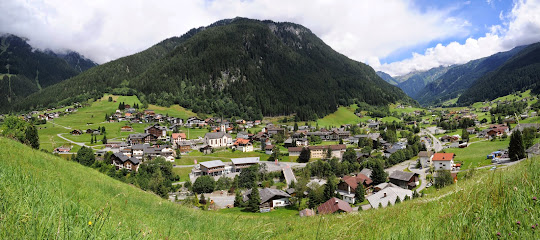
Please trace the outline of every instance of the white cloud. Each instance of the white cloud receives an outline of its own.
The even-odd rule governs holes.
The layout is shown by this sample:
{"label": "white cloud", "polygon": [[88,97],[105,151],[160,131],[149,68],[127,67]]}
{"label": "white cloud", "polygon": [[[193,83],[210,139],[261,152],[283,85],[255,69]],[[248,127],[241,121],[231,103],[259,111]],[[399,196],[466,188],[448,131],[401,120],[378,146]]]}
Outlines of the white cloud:
{"label": "white cloud", "polygon": [[204,26],[221,19],[239,16],[260,19],[268,19],[276,21],[289,21],[301,24],[309,28],[330,46],[353,59],[375,64],[393,52],[433,41],[459,36],[466,36],[471,23],[450,15],[459,5],[444,9],[433,9],[421,10],[411,0],[387,0],[383,1],[357,0],[345,0],[338,3],[326,0],[303,0],[299,1],[281,0],[270,1],[262,0],[241,1],[237,0],[209,1],[200,0],[182,1],[161,1],[157,3],[141,0],[95,1],[31,0],[3,0],[0,5],[0,32],[7,32],[27,37],[32,45],[41,48],[60,49],[64,48],[76,50],[96,61],[101,63],[143,50],[168,37],[180,35],[195,27]]}
{"label": "white cloud", "polygon": [[499,18],[504,19],[503,25],[490,26],[490,32],[483,37],[477,39],[469,38],[462,44],[453,42],[445,46],[439,44],[433,48],[429,48],[422,54],[414,53],[411,58],[400,61],[382,65],[378,62],[372,63],[372,66],[378,70],[384,71],[394,76],[408,73],[412,71],[422,71],[442,65],[446,66],[454,64],[462,64],[472,60],[488,56],[501,51],[506,51],[518,46],[526,45],[540,41],[540,1],[524,0],[516,1],[511,11],[507,16],[503,16],[502,11]]}

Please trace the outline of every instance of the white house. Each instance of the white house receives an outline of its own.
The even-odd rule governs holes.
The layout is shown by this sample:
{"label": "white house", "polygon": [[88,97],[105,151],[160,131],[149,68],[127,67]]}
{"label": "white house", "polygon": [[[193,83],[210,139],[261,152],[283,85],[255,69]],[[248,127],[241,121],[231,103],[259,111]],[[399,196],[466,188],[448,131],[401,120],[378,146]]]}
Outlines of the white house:
{"label": "white house", "polygon": [[432,161],[433,156],[433,152],[429,151],[420,151],[418,155],[419,157],[420,162],[422,166],[422,167],[426,168],[430,166]]}
{"label": "white house", "polygon": [[452,170],[452,168],[454,164],[454,153],[435,153],[432,158],[432,162],[434,167],[436,171],[439,170]]}
{"label": "white house", "polygon": [[210,146],[214,148],[231,146],[233,144],[232,141],[232,137],[230,134],[223,132],[214,132],[210,133],[206,133],[204,139],[205,143]]}

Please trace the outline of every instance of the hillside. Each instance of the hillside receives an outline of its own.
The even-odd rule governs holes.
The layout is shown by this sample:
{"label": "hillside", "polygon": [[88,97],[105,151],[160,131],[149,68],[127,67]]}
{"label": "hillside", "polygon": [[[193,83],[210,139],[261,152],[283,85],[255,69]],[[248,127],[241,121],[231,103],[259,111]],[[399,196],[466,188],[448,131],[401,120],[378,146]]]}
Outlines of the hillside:
{"label": "hillside", "polygon": [[405,75],[396,77],[400,82],[397,87],[401,88],[408,96],[415,98],[419,91],[420,91],[428,84],[434,81],[444,74],[454,66],[445,67],[441,66],[425,71],[417,72],[413,72]]}
{"label": "hillside", "polygon": [[518,47],[506,52],[502,52],[483,58],[471,61],[465,64],[455,66],[451,68],[421,89],[412,97],[423,105],[428,105],[439,104],[450,99],[459,97],[459,95],[466,91],[476,80],[488,73],[496,69],[503,64],[509,59],[525,48],[524,46]]}
{"label": "hillside", "polygon": [[379,210],[370,210],[353,214],[319,216],[308,218],[245,213],[232,214],[227,211],[209,212],[182,207],[108,177],[94,170],[30,148],[11,140],[0,137],[0,174],[3,182],[0,186],[0,239],[86,239],[90,238],[109,239],[141,238],[160,239],[323,239],[492,239],[497,237],[497,233],[517,239],[535,239],[538,233],[531,226],[540,223],[540,204],[532,198],[538,196],[537,187],[540,183],[540,159],[529,160],[511,167],[494,171],[478,171],[472,180],[462,180],[429,196]]}
{"label": "hillside", "polygon": [[7,111],[12,103],[29,95],[42,89],[74,76],[92,67],[98,65],[75,52],[70,52],[63,54],[57,54],[49,50],[45,51],[36,50],[29,45],[25,39],[12,35],[7,34],[0,37],[0,111]]}
{"label": "hillside", "polygon": [[390,74],[384,73],[386,72],[377,71],[376,74],[384,80],[389,83],[396,86],[397,85],[399,84],[398,80],[397,80],[389,75]]}
{"label": "hillside", "polygon": [[536,43],[528,46],[515,55],[495,70],[483,76],[476,81],[458,98],[457,104],[466,105],[485,100],[490,100],[513,93],[517,91],[523,91],[531,89],[533,94],[540,94],[540,43]]}
{"label": "hillside", "polygon": [[246,118],[257,118],[295,113],[302,119],[314,119],[336,111],[338,105],[348,105],[358,102],[381,105],[399,101],[414,102],[399,89],[387,83],[376,75],[374,70],[365,64],[354,61],[334,51],[308,29],[296,24],[235,18],[231,20],[223,20],[205,28],[193,29],[182,37],[168,39],[143,52],[114,61],[92,69],[65,82],[44,90],[17,104],[15,108],[19,110],[40,106],[47,106],[63,100],[67,102],[97,96],[120,87],[125,91],[137,94],[147,102],[166,106],[177,104],[197,112],[228,116],[234,115]]}

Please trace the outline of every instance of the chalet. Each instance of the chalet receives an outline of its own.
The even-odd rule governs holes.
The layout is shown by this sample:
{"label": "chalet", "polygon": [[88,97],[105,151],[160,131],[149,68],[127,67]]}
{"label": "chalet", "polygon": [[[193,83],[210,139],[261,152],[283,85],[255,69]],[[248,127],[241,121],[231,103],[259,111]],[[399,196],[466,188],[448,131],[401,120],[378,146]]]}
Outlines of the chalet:
{"label": "chalet", "polygon": [[181,153],[191,152],[189,151],[191,151],[192,141],[182,141],[176,144],[178,145],[176,145],[177,149],[179,149]]}
{"label": "chalet", "polygon": [[389,148],[385,150],[384,151],[383,153],[384,157],[388,158],[394,153],[400,150],[400,149],[392,147],[390,148]]}
{"label": "chalet", "polygon": [[205,126],[207,123],[203,120],[196,117],[191,117],[186,120],[186,126],[193,127]]}
{"label": "chalet", "polygon": [[283,128],[279,128],[272,126],[270,126],[266,128],[266,132],[267,132],[269,136],[271,136],[275,134],[285,134],[285,129]]}
{"label": "chalet", "polygon": [[222,132],[213,132],[211,133],[206,133],[204,139],[206,144],[209,145],[214,148],[225,147],[232,145],[232,137],[230,134]]}
{"label": "chalet", "polygon": [[338,188],[337,193],[341,195],[343,200],[351,204],[355,204],[355,194],[357,187],[361,184],[363,185],[364,189],[370,189],[372,185],[373,181],[368,177],[365,175],[360,173],[355,176],[344,176],[340,181],[338,185]]}
{"label": "chalet", "polygon": [[232,165],[232,171],[235,172],[240,172],[243,170],[241,169],[249,168],[250,166],[259,164],[259,157],[247,157],[245,158],[233,158],[231,159]]}
{"label": "chalet", "polygon": [[225,169],[225,164],[220,160],[212,160],[214,161],[210,161],[202,162],[200,164],[200,171],[201,169],[203,175],[209,175],[213,176],[222,175]]}
{"label": "chalet", "polygon": [[238,132],[237,134],[237,138],[249,139],[249,136],[247,132]]}
{"label": "chalet", "polygon": [[[269,208],[271,209],[277,207],[284,207],[290,205],[290,203],[289,199],[291,196],[287,193],[281,190],[269,188],[259,189],[259,195],[261,200],[260,203],[260,208]],[[248,201],[249,197],[251,194],[252,190],[250,188],[243,196],[243,200],[244,202]]]}
{"label": "chalet", "polygon": [[472,127],[470,127],[465,130],[470,134],[476,134],[476,128]]}
{"label": "chalet", "polygon": [[129,157],[120,152],[119,152],[117,153],[116,153],[111,156],[112,164],[113,165],[115,166],[117,170],[120,169],[127,169],[131,171],[138,171],[138,168],[140,163],[139,159],[138,159],[134,157],[129,158]]}
{"label": "chalet", "polygon": [[378,129],[380,124],[378,123],[380,122],[372,122],[368,124],[368,128],[374,129]]}
{"label": "chalet", "polygon": [[416,173],[400,171],[395,171],[390,174],[389,178],[390,182],[402,188],[407,189],[412,189],[418,185],[419,181],[418,174]]}
{"label": "chalet", "polygon": [[[265,153],[269,155],[271,155],[273,153],[273,149],[274,145],[265,145]],[[299,153],[298,154],[299,156]]]}
{"label": "chalet", "polygon": [[379,206],[385,207],[390,205],[394,205],[398,197],[402,202],[407,196],[411,199],[414,193],[410,190],[397,187],[391,183],[383,183],[374,187],[379,190],[372,195],[368,196],[367,199],[370,204],[372,208],[379,208]]}
{"label": "chalet", "polygon": [[72,135],[81,135],[82,133],[82,131],[77,129],[73,130],[69,133]]}
{"label": "chalet", "polygon": [[351,212],[353,211],[349,204],[346,202],[340,199],[333,197],[324,203],[320,205],[317,209],[320,215],[321,214],[328,214],[344,212]]}
{"label": "chalet", "polygon": [[150,134],[156,137],[157,138],[163,137],[167,136],[167,127],[163,126],[155,125],[154,126],[150,126],[146,128],[145,129],[145,133]]}
{"label": "chalet", "polygon": [[238,138],[233,145],[236,150],[243,152],[253,152],[253,145],[250,141],[249,139]]}
{"label": "chalet", "polygon": [[172,133],[171,137],[171,141],[174,146],[178,146],[180,142],[185,141],[187,140],[186,135],[185,133]]}
{"label": "chalet", "polygon": [[128,142],[130,145],[139,144],[149,143],[157,141],[157,139],[154,135],[146,133],[142,134],[130,134],[128,137]]}
{"label": "chalet", "polygon": [[153,115],[151,116],[155,115],[155,112],[153,110],[144,110],[144,115]]}
{"label": "chalet", "polygon": [[454,153],[435,153],[432,158],[432,162],[435,169],[436,170],[452,170],[452,168],[454,164]]}
{"label": "chalet", "polygon": [[431,162],[433,157],[433,152],[429,151],[420,151],[418,154],[419,159],[422,167],[426,168],[427,167],[431,166]]}
{"label": "chalet", "polygon": [[130,126],[123,126],[122,128],[121,126],[121,131],[124,132],[133,132],[133,128]]}

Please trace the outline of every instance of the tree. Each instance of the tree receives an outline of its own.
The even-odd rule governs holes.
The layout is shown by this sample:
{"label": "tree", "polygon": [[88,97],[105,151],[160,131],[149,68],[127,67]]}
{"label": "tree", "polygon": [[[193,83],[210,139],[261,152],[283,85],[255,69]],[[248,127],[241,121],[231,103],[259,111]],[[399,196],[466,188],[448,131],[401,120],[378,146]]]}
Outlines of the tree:
{"label": "tree", "polygon": [[234,203],[234,207],[242,207],[244,205],[243,198],[243,197],[240,191],[238,190],[237,189],[235,196]]}
{"label": "tree", "polygon": [[294,131],[297,131],[298,129],[298,125],[296,121],[294,124]]}
{"label": "tree", "polygon": [[527,149],[534,145],[534,141],[536,133],[536,128],[530,127],[523,129],[522,136],[523,140],[524,148]]}
{"label": "tree", "polygon": [[206,205],[207,202],[205,196],[204,198],[204,193],[202,193],[199,200],[199,203],[203,205]]}
{"label": "tree", "polygon": [[253,212],[257,212],[259,211],[260,201],[261,201],[259,193],[258,187],[255,186],[255,183],[254,186],[256,187],[253,187],[249,196],[249,199],[246,206],[246,210]]}
{"label": "tree", "polygon": [[257,177],[258,169],[258,165],[253,165],[248,168],[243,169],[240,173],[238,179],[238,187],[243,188],[255,188],[253,187],[257,185],[253,185],[258,181]]}
{"label": "tree", "polygon": [[110,165],[112,164],[112,160],[111,155],[112,157],[113,153],[112,151],[109,151],[105,153],[103,157],[103,160],[105,164]]}
{"label": "tree", "polygon": [[364,187],[362,183],[359,183],[356,189],[355,190],[355,195],[356,201],[360,203],[364,201],[365,199],[365,191]]}
{"label": "tree", "polygon": [[108,102],[112,102],[113,100],[113,99],[110,95],[108,98]]}
{"label": "tree", "polygon": [[464,128],[462,131],[462,140],[466,142],[470,141],[469,140],[469,134],[467,130],[467,129]]}
{"label": "tree", "polygon": [[323,200],[321,201],[325,202],[332,198],[333,197],[335,197],[337,188],[336,177],[332,175],[328,178],[327,183],[324,185]]}
{"label": "tree", "polygon": [[216,183],[215,189],[218,190],[228,190],[230,187],[232,182],[230,178],[223,176],[221,177],[220,177]]}
{"label": "tree", "polygon": [[301,150],[301,152],[297,160],[297,162],[301,163],[305,163],[309,162],[311,156],[311,152],[310,152],[309,148],[305,147]]}
{"label": "tree", "polygon": [[215,183],[214,178],[208,175],[203,175],[205,176],[198,177],[194,183],[193,184],[193,191],[200,194],[201,193],[210,193],[214,191],[215,185]]}
{"label": "tree", "polygon": [[517,129],[515,129],[513,133],[512,133],[510,137],[509,150],[509,156],[512,161],[516,161],[525,157],[525,149],[521,132]]}
{"label": "tree", "polygon": [[40,146],[38,133],[36,127],[32,124],[31,124],[26,128],[25,132],[26,138],[26,144],[30,146],[35,149],[39,149],[39,145]]}
{"label": "tree", "polygon": [[344,154],[343,155],[342,161],[344,162],[348,162],[352,163],[356,162],[356,150],[355,152],[354,148],[347,148]]}
{"label": "tree", "polygon": [[451,174],[449,170],[441,170],[437,172],[437,176],[435,178],[435,182],[434,186],[437,188],[441,188],[448,185],[452,184],[453,181],[452,178]]}
{"label": "tree", "polygon": [[332,157],[332,151],[330,147],[329,147],[325,149],[326,153],[325,159],[331,159]]}
{"label": "tree", "polygon": [[188,179],[189,180],[185,181],[183,187],[189,190],[190,192],[192,189],[192,182]]}
{"label": "tree", "polygon": [[104,135],[102,141],[103,144],[107,144],[107,139],[106,135]]}
{"label": "tree", "polygon": [[91,139],[90,144],[93,144],[94,142],[94,137],[95,136],[91,135]]}
{"label": "tree", "polygon": [[280,155],[281,155],[279,147],[276,145],[275,145],[272,150],[272,153],[268,160],[269,161],[280,160]]}
{"label": "tree", "polygon": [[92,149],[84,146],[82,146],[77,153],[75,160],[81,164],[85,166],[91,166],[95,161],[95,157]]}
{"label": "tree", "polygon": [[372,179],[375,185],[386,182],[387,180],[387,174],[384,170],[382,163],[378,162],[372,166]]}

